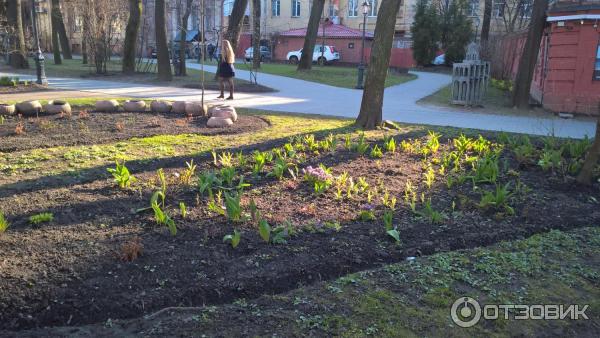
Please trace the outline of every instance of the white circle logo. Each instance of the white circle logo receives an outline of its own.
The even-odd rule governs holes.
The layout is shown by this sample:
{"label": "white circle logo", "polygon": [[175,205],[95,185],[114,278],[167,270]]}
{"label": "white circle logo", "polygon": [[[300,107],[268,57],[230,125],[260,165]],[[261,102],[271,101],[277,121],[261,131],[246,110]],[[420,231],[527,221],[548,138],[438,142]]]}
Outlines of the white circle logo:
{"label": "white circle logo", "polygon": [[481,317],[481,308],[479,304],[475,299],[468,297],[461,297],[454,302],[451,308],[451,316],[453,321],[459,326],[465,328],[471,327],[478,323]]}

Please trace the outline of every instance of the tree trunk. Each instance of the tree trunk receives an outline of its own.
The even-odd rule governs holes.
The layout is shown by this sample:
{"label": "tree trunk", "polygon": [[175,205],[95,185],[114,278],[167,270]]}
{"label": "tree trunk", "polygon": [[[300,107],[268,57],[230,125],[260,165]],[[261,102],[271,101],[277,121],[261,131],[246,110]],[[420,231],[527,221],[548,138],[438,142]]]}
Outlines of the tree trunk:
{"label": "tree trunk", "polygon": [[60,44],[64,59],[72,59],[71,50],[69,40],[67,36],[63,18],[60,8],[60,0],[52,0],[52,19],[56,24],[56,28],[60,42]]}
{"label": "tree trunk", "polygon": [[62,61],[60,52],[60,48],[58,32],[56,18],[54,15],[51,15],[51,30],[52,42],[52,46],[54,61],[55,64],[58,65],[62,64]]}
{"label": "tree trunk", "polygon": [[[13,28],[15,31],[15,33],[18,29],[17,20],[17,1],[6,1],[6,17],[8,25]],[[10,43],[9,48],[12,50],[17,49],[17,41],[18,37],[14,41],[10,41]]]}
{"label": "tree trunk", "polygon": [[395,29],[396,17],[402,0],[389,0],[382,2],[378,13],[372,46],[372,50],[368,66],[366,78],[359,115],[356,120],[356,124],[365,129],[373,129],[382,124],[382,112],[385,82],[390,60],[392,46]]}
{"label": "tree trunk", "polygon": [[82,64],[88,64],[88,60],[87,45],[86,40],[84,37],[82,40]]}
{"label": "tree trunk", "polygon": [[481,38],[482,44],[486,44],[489,38],[490,29],[491,23],[491,14],[493,5],[493,1],[491,0],[485,0],[482,28],[481,34]]}
{"label": "tree trunk", "polygon": [[189,17],[191,13],[192,0],[186,0],[186,6],[185,11],[181,19],[180,39],[179,44],[180,44],[179,49],[179,59],[180,61],[178,65],[179,67],[178,75],[183,76],[187,76],[186,67],[186,53],[185,55],[186,47],[187,29]]}
{"label": "tree trunk", "polygon": [[529,108],[530,89],[534,70],[538,56],[541,42],[545,26],[546,18],[546,12],[548,5],[548,0],[535,0],[532,11],[532,15],[527,40],[524,46],[520,61],[514,88],[512,101],[513,105],[519,108]]}
{"label": "tree trunk", "polygon": [[169,52],[167,44],[167,40],[165,11],[165,0],[155,0],[155,26],[156,40],[157,58],[158,78],[162,81],[172,81],[172,75],[170,63]]}
{"label": "tree trunk", "polygon": [[15,22],[16,44],[16,49],[18,50],[25,56],[27,55],[26,52],[25,40],[24,35],[23,23],[22,0],[15,0],[15,9],[16,13]]}
{"label": "tree trunk", "polygon": [[300,61],[297,68],[298,71],[305,70],[311,70],[312,66],[314,49],[318,33],[319,25],[324,6],[325,0],[314,0],[311,11],[306,34],[303,47]]}
{"label": "tree trunk", "polygon": [[261,9],[261,0],[252,0],[253,16],[253,69],[257,69],[260,68],[261,59],[260,46],[260,31]]}
{"label": "tree trunk", "polygon": [[248,5],[248,0],[235,0],[233,8],[230,16],[229,17],[228,27],[226,35],[227,40],[229,40],[232,46],[234,53],[237,50],[239,39],[241,32],[246,9]]}
{"label": "tree trunk", "polygon": [[130,14],[126,28],[123,53],[122,70],[126,74],[133,74],[135,71],[135,63],[137,39],[141,24],[142,8],[142,0],[129,0],[129,6]]}
{"label": "tree trunk", "polygon": [[[593,170],[597,163],[600,156],[600,117],[598,117],[596,127],[595,137],[594,142],[589,150],[582,168],[577,178],[577,182],[582,184],[589,185],[592,183],[593,174]],[[600,105],[599,108],[600,111]]]}

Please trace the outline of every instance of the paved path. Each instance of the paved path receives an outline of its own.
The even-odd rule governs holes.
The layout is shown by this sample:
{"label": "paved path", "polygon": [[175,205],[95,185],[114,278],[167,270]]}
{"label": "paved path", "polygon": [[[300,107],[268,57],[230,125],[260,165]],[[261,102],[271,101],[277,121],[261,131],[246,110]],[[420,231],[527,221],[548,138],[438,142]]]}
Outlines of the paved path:
{"label": "paved path", "polygon": [[[512,116],[474,113],[448,108],[424,106],[415,103],[420,99],[433,93],[450,83],[450,75],[422,72],[413,72],[419,77],[415,80],[386,89],[383,108],[384,118],[400,122],[477,129],[579,138],[586,136],[593,136],[595,132],[595,122],[589,119],[562,119],[555,117]],[[258,83],[279,90],[274,93],[236,93],[236,99],[231,103],[237,107],[258,108],[277,111],[328,115],[353,118],[357,116],[360,106],[362,92],[358,90],[341,88],[285,77],[259,73]],[[67,90],[77,90],[97,93],[102,96],[153,98],[176,100],[200,100],[200,90],[106,81],[68,78],[50,78],[49,82],[51,87]],[[241,69],[245,66],[239,64],[235,75],[242,79],[249,79],[249,72]],[[206,91],[206,101],[215,102],[218,94],[214,91]],[[189,68],[199,69],[200,65],[193,63],[188,63]],[[215,66],[205,66],[205,70],[215,72]],[[0,73],[0,76],[11,75]],[[19,75],[23,80],[27,77]]]}

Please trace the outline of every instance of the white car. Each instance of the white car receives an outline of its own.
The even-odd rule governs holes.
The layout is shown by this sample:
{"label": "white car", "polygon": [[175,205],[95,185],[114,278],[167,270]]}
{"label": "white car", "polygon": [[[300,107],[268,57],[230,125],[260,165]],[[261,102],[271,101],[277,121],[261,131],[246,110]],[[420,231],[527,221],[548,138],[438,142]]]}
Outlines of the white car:
{"label": "white car", "polygon": [[[334,46],[327,46],[327,44],[323,50],[323,45],[315,45],[312,61],[320,64],[324,64],[330,62],[340,60],[340,55]],[[302,50],[295,51],[290,51],[286,57],[289,62],[293,64],[297,64],[301,58]]]}
{"label": "white car", "polygon": [[445,54],[441,54],[434,59],[432,63],[435,65],[441,65],[445,64]]}
{"label": "white car", "polygon": [[[270,50],[269,47],[265,46],[260,46],[260,58],[261,62],[266,60],[270,60],[272,59],[272,55]],[[247,62],[250,62],[253,58],[253,47],[250,47],[245,50],[245,58]]]}

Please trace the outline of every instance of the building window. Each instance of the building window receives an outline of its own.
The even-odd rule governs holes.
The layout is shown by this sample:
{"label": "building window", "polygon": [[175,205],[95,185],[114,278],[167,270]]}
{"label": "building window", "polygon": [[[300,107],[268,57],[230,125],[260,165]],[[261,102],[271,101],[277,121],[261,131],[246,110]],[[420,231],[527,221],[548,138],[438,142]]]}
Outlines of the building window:
{"label": "building window", "polygon": [[368,0],[368,1],[370,4],[370,9],[369,16],[372,17],[376,17],[377,15],[377,10],[378,12],[377,4],[378,6],[377,0]]}
{"label": "building window", "polygon": [[233,8],[234,0],[224,0],[223,5],[223,15],[226,16],[230,16]]}
{"label": "building window", "polygon": [[358,15],[358,0],[349,0],[348,3],[348,16],[351,17],[357,17]]}
{"label": "building window", "polygon": [[532,0],[521,0],[518,5],[519,14],[521,18],[531,18],[532,10]]}
{"label": "building window", "polygon": [[597,48],[596,59],[595,66],[594,79],[596,80],[600,80],[600,42]]}
{"label": "building window", "polygon": [[332,1],[330,1],[328,7],[328,15],[329,17],[333,17],[337,16],[337,5]]}
{"label": "building window", "polygon": [[300,0],[292,0],[292,17],[300,17],[301,13],[301,4]]}
{"label": "building window", "polygon": [[272,0],[272,16],[276,17],[280,16],[280,8],[281,4],[280,0]]}
{"label": "building window", "polygon": [[471,17],[478,17],[479,15],[479,0],[470,0],[468,5],[467,12],[468,16]]}
{"label": "building window", "polygon": [[500,1],[494,1],[493,5],[492,16],[497,18],[501,18],[504,17],[504,11],[506,4],[506,2],[502,0],[498,0]]}

